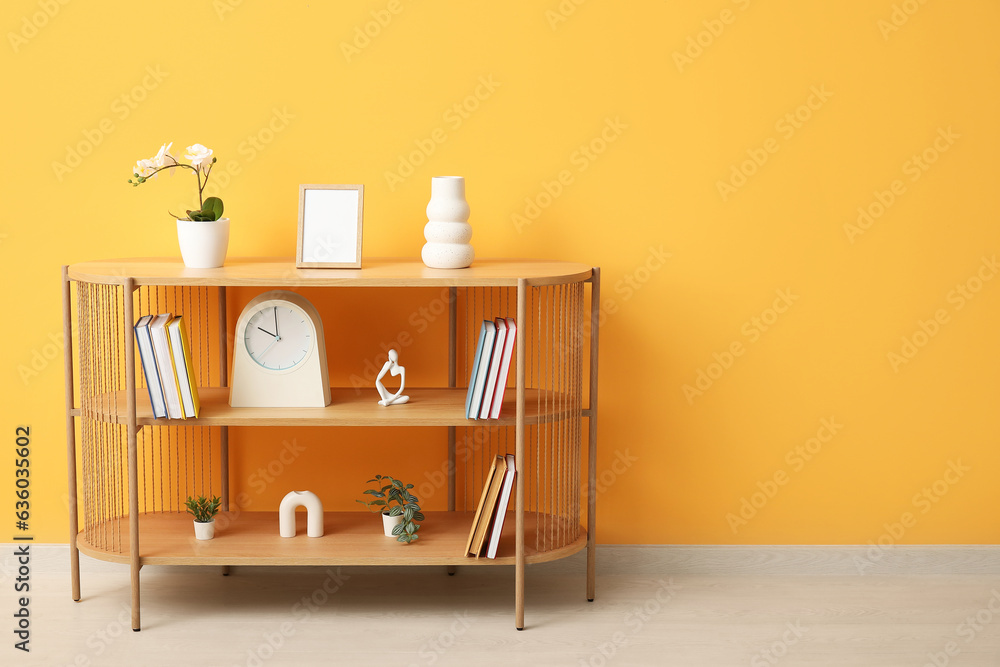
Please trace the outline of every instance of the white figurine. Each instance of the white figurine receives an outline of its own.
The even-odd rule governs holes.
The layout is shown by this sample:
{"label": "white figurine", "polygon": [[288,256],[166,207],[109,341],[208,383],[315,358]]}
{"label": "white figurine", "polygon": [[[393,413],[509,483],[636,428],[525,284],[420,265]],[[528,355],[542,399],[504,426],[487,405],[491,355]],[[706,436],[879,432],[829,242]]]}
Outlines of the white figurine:
{"label": "white figurine", "polygon": [[[405,368],[398,364],[398,352],[394,349],[388,350],[388,359],[383,366],[376,379],[376,388],[382,399],[378,403],[383,406],[404,404],[409,401],[409,396],[402,395],[405,385]],[[381,381],[387,372],[394,376],[400,376],[400,386],[396,394],[390,395],[388,391],[384,386]]]}

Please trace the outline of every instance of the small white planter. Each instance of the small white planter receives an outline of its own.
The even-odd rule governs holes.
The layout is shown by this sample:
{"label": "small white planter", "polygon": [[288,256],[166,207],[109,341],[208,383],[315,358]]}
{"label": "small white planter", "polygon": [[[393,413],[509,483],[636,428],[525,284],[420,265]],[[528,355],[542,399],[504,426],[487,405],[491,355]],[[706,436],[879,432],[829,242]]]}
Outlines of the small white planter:
{"label": "small white planter", "polygon": [[199,540],[210,540],[214,538],[215,528],[215,519],[211,520],[213,521],[202,523],[194,521],[195,538]]}
{"label": "small white planter", "polygon": [[383,512],[382,516],[384,532],[385,536],[390,537],[394,537],[392,531],[395,526],[401,524],[403,520],[403,515],[391,516]]}
{"label": "small white planter", "polygon": [[203,221],[177,220],[178,243],[185,266],[189,268],[218,268],[223,266],[228,247],[230,220],[227,216],[216,221]]}

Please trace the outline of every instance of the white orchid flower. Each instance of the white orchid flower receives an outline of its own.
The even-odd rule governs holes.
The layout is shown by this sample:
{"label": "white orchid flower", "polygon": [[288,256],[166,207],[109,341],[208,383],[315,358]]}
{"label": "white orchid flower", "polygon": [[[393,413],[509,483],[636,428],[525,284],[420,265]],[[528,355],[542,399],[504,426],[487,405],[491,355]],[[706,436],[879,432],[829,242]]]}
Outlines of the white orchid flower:
{"label": "white orchid flower", "polygon": [[[177,160],[168,152],[172,146],[172,141],[171,143],[162,145],[158,152],[150,161],[155,169],[159,169],[177,164]],[[154,174],[154,178],[158,178],[158,173]]]}
{"label": "white orchid flower", "polygon": [[140,159],[136,164],[133,170],[134,175],[144,178],[148,178],[154,172],[156,168],[152,160],[144,159]]}
{"label": "white orchid flower", "polygon": [[213,150],[199,144],[195,144],[187,147],[186,151],[185,158],[191,161],[192,166],[204,172],[212,162]]}

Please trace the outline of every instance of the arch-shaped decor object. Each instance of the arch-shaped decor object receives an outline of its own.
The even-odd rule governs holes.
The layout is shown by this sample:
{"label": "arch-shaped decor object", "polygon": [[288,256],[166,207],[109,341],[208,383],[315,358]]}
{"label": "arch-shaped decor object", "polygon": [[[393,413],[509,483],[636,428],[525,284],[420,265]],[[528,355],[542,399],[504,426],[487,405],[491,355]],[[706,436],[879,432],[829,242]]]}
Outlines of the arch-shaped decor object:
{"label": "arch-shaped decor object", "polygon": [[324,516],[322,503],[315,493],[308,491],[290,491],[282,500],[279,507],[279,533],[281,537],[294,537],[296,533],[295,510],[303,505],[307,511],[307,533],[309,537],[322,537],[324,533]]}

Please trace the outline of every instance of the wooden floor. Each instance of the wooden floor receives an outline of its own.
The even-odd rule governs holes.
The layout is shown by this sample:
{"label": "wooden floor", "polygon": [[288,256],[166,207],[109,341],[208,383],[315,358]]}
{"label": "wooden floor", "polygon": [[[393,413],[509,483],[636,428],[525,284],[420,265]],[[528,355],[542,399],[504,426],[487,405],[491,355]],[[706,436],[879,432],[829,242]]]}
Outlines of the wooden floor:
{"label": "wooden floor", "polygon": [[785,548],[752,551],[726,548],[610,547],[600,548],[597,599],[591,604],[584,599],[583,553],[560,562],[531,565],[526,574],[526,631],[513,629],[513,568],[463,568],[452,578],[439,566],[412,568],[237,568],[225,578],[218,567],[149,566],[142,571],[143,632],[129,630],[128,567],[82,558],[82,602],[70,601],[66,547],[32,548],[31,654],[13,650],[13,546],[4,545],[0,554],[0,585],[6,642],[0,650],[0,665],[258,666],[297,665],[542,665],[546,666],[617,665],[740,666],[801,665],[997,667],[1000,663],[1000,560],[995,549],[977,550],[971,558],[956,558],[945,549],[913,561],[881,559],[861,569],[849,554]]}

